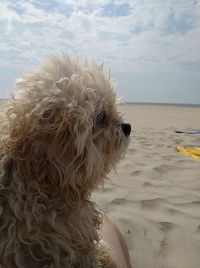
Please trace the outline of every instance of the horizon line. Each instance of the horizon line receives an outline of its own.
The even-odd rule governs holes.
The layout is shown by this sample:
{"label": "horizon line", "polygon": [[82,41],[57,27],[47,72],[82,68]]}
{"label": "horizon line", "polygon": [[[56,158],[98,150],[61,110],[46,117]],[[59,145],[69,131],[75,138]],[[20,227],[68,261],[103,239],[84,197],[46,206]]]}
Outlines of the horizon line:
{"label": "horizon line", "polygon": [[[193,107],[200,107],[200,102],[199,104],[197,103],[175,103],[171,102],[173,103],[165,102],[146,102],[138,101],[134,102],[130,101],[125,101],[121,103],[120,104],[124,105],[122,104],[135,105],[156,105],[160,106],[158,105],[169,106],[180,106],[184,107],[182,106]],[[11,98],[0,98],[0,101],[7,101]]]}
{"label": "horizon line", "polygon": [[[182,106],[193,107],[200,107],[200,102],[199,104],[195,103],[194,104],[192,103],[175,103],[171,102],[173,103],[165,102],[132,102],[130,101],[126,102],[125,100],[124,104],[139,105],[156,105],[160,106],[158,105],[169,106],[177,106],[184,107]],[[121,104],[123,104],[122,102]]]}

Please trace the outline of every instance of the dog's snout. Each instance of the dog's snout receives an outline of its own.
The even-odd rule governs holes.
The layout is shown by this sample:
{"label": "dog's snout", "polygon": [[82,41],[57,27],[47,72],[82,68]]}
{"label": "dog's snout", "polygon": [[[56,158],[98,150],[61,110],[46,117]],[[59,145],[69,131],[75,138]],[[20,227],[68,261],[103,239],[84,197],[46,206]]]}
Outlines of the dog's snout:
{"label": "dog's snout", "polygon": [[121,127],[125,136],[129,136],[131,132],[131,125],[127,123],[123,123],[122,122]]}

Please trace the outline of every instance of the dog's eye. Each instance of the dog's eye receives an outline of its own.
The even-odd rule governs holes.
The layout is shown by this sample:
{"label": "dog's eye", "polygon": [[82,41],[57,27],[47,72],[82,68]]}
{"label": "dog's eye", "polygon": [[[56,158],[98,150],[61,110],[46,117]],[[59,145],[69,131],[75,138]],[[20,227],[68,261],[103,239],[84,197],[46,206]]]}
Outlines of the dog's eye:
{"label": "dog's eye", "polygon": [[104,124],[106,120],[106,116],[104,112],[103,112],[99,114],[98,113],[97,119],[97,123],[100,124]]}

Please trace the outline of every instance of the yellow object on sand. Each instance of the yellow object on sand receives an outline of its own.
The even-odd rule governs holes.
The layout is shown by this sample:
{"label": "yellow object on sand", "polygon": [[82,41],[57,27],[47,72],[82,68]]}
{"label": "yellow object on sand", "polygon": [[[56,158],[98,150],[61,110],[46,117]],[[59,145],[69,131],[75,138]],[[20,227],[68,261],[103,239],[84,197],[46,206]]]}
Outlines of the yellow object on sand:
{"label": "yellow object on sand", "polygon": [[177,146],[176,149],[177,151],[182,153],[188,156],[190,156],[198,160],[200,160],[200,147],[193,147]]}

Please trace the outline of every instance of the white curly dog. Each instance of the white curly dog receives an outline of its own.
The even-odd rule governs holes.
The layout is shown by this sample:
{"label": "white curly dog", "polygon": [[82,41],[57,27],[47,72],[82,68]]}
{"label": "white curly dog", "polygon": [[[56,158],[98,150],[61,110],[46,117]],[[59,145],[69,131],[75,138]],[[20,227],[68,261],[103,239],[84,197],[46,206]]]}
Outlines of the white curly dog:
{"label": "white curly dog", "polygon": [[131,125],[123,123],[122,118],[116,109],[116,95],[109,79],[105,73],[102,66],[90,61],[83,61],[71,59],[67,54],[60,54],[49,58],[39,67],[27,73],[17,81],[18,88],[9,103],[1,124],[0,157],[0,266],[8,268],[75,268],[110,267],[110,255],[104,244],[100,242],[101,238],[99,231],[102,221],[102,215],[90,198],[91,192],[97,185],[102,184],[106,176],[124,154],[128,143]]}

